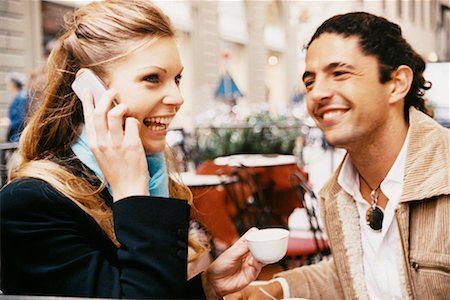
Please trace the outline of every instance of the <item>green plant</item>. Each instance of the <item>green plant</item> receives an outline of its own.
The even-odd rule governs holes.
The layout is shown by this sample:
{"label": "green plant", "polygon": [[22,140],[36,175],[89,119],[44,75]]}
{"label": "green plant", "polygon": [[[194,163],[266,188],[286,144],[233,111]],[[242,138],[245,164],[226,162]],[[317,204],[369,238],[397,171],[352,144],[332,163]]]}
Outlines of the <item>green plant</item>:
{"label": "green plant", "polygon": [[198,164],[203,161],[226,155],[255,153],[262,154],[271,154],[275,153],[282,154],[292,154],[296,139],[300,134],[300,130],[301,124],[289,122],[289,120],[281,118],[275,119],[271,117],[266,113],[261,113],[247,118],[243,124],[225,127],[220,127],[198,128],[196,133],[197,147],[195,160]]}

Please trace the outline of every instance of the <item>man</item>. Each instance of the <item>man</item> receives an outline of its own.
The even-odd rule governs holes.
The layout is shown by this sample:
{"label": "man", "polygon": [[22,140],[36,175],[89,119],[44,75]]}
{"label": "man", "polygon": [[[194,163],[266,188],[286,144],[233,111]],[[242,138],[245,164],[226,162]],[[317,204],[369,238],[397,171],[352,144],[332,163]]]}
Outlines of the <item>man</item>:
{"label": "man", "polygon": [[269,299],[267,293],[276,298],[300,297],[315,299],[444,299],[450,294],[450,132],[421,111],[425,111],[423,92],[431,87],[423,77],[425,62],[402,37],[400,27],[383,18],[366,13],[351,13],[332,17],[319,27],[307,46],[306,69],[302,77],[306,88],[308,111],[331,145],[346,149],[347,153],[338,169],[321,190],[319,202],[333,259],[276,274],[277,278],[262,286],[249,286],[237,296],[247,299]]}

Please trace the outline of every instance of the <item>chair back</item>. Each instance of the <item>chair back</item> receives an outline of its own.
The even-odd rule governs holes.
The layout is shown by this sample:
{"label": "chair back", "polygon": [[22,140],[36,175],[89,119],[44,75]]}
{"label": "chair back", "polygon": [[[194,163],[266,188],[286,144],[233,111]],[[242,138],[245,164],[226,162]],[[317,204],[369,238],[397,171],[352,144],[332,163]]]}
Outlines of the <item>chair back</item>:
{"label": "chair back", "polygon": [[232,178],[233,184],[222,184],[225,188],[227,195],[233,204],[235,211],[232,215],[232,218],[237,230],[240,235],[244,234],[250,227],[268,227],[270,217],[269,212],[266,208],[267,203],[266,203],[264,194],[258,181],[258,176],[250,169],[243,167],[236,167],[226,173],[226,174]]}
{"label": "chair back", "polygon": [[[314,242],[317,252],[318,259],[321,260],[323,256],[329,254],[329,250],[328,246],[326,242],[326,237],[323,231],[316,212],[317,205],[317,198],[309,182],[305,176],[300,172],[295,171],[291,176],[291,184],[295,190],[298,198],[301,202],[304,208],[305,208]],[[306,194],[309,197],[305,197]]]}

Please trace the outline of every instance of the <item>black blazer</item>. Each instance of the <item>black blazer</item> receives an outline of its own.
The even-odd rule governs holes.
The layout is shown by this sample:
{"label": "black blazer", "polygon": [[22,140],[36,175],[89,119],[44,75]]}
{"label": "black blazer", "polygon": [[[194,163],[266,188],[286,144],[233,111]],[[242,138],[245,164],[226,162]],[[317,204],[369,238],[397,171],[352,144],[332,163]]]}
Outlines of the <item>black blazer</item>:
{"label": "black blazer", "polygon": [[37,179],[20,179],[9,183],[0,191],[1,229],[1,288],[4,294],[123,298],[184,298],[204,298],[199,275],[187,283],[187,246],[189,215],[190,208],[186,201],[176,199],[140,196],[128,197],[112,204],[115,233],[122,246],[117,248],[93,219],[72,201],[45,182]]}

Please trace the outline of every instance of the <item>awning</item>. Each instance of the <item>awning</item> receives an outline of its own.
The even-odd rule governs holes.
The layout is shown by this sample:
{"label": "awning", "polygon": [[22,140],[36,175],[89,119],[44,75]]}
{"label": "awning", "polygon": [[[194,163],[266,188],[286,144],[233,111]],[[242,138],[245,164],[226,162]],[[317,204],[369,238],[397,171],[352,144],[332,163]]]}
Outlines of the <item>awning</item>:
{"label": "awning", "polygon": [[236,84],[229,73],[229,72],[226,71],[222,77],[218,86],[215,92],[215,97],[224,100],[230,100],[234,101],[238,98],[243,96]]}

